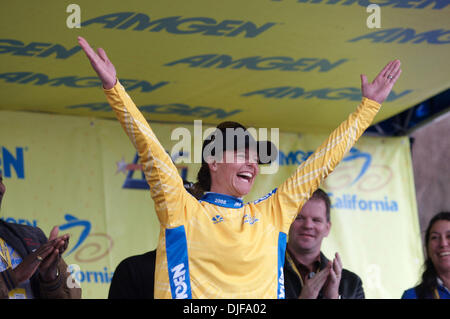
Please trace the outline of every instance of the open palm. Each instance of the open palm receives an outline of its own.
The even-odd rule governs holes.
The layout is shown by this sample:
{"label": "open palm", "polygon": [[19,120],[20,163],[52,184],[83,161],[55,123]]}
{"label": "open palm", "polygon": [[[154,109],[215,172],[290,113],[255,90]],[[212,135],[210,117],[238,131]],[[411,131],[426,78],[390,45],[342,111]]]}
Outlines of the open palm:
{"label": "open palm", "polygon": [[114,66],[108,58],[105,51],[101,48],[97,48],[97,53],[93,50],[89,44],[84,38],[79,36],[78,38],[78,42],[81,47],[90,61],[91,64],[97,74],[101,80],[105,89],[111,89],[116,83],[116,71]]}
{"label": "open palm", "polygon": [[391,91],[393,86],[399,77],[402,71],[400,68],[400,64],[401,64],[399,60],[395,60],[388,63],[380,72],[373,81],[372,83],[369,83],[366,76],[363,74],[361,74],[361,82],[362,96],[368,98],[377,102],[381,104],[388,96]]}

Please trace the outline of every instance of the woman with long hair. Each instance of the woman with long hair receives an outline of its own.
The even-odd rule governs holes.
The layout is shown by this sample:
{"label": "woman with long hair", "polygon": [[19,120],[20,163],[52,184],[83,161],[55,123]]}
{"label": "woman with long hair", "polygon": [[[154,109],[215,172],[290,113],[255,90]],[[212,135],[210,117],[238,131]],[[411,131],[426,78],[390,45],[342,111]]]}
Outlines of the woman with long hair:
{"label": "woman with long hair", "polygon": [[[103,84],[105,94],[119,121],[138,152],[160,223],[160,232],[156,256],[154,298],[285,298],[283,272],[287,234],[291,224],[303,205],[324,179],[336,166],[370,124],[401,73],[399,60],[390,61],[370,84],[365,75],[361,75],[362,100],[357,108],[329,137],[284,183],[256,202],[244,203],[242,198],[250,192],[259,170],[259,164],[271,162],[272,157],[262,158],[260,149],[269,149],[268,142],[257,142],[248,133],[245,127],[235,122],[220,123],[215,131],[203,144],[202,164],[195,189],[198,199],[185,190],[183,182],[169,156],[161,145],[147,122],[116,77],[116,71],[103,49],[93,50],[84,38],[78,37],[79,42]],[[244,143],[234,143],[235,137],[244,137]]]}
{"label": "woman with long hair", "polygon": [[407,290],[402,294],[402,299],[450,299],[450,212],[440,212],[431,219],[425,233],[425,241],[426,259],[423,267],[424,269],[420,283],[415,287]]}

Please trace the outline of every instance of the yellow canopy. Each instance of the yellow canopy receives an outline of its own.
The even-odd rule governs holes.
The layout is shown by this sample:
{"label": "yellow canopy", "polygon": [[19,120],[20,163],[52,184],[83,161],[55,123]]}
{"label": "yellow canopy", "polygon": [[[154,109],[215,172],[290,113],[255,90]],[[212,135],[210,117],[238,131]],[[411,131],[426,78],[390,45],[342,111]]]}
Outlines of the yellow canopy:
{"label": "yellow canopy", "polygon": [[[100,89],[101,85],[77,42],[77,35],[85,37],[93,47],[103,47],[116,67],[119,78],[149,121],[191,123],[199,118],[206,124],[216,124],[225,120],[238,121],[249,127],[277,127],[284,131],[301,132],[328,132],[355,109],[360,99],[360,74],[365,73],[371,81],[388,61],[398,58],[402,61],[403,74],[377,117],[376,122],[390,117],[450,87],[450,35],[449,2],[444,0],[243,0],[212,1],[208,0],[98,1],[79,0],[76,7],[62,1],[11,1],[2,5],[0,36],[0,109],[35,111],[110,118],[114,117]],[[366,11],[369,3],[379,4],[379,11]],[[79,15],[82,26],[77,27]]]}

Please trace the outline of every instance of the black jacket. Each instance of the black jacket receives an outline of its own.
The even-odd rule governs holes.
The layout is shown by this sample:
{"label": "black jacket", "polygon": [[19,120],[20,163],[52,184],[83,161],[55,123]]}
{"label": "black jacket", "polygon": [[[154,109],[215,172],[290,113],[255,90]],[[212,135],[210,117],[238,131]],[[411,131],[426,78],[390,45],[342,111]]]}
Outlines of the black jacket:
{"label": "black jacket", "polygon": [[[37,249],[43,244],[47,242],[47,238],[40,228],[20,224],[10,223],[0,220],[0,237],[18,253],[23,259]],[[69,273],[67,265],[61,257],[58,264],[59,275],[54,281],[46,282],[40,280],[39,269],[37,269],[30,279],[30,283],[34,298],[56,299],[63,298],[77,299],[81,298],[81,288],[69,288],[67,285]],[[8,298],[9,286],[14,285],[14,283],[9,269],[0,273],[0,298]]]}
{"label": "black jacket", "polygon": [[[19,255],[23,257],[28,255],[43,244],[47,242],[47,238],[40,228],[12,223],[8,223],[0,219],[0,237],[16,250]],[[42,284],[38,277],[39,273],[38,269],[30,279],[30,283],[34,297],[35,298],[42,298],[41,293],[42,291],[40,285]],[[60,281],[56,284],[60,285]]]}
{"label": "black jacket", "polygon": [[[362,283],[361,279],[354,273],[343,268],[339,289],[339,293],[342,299],[364,299],[365,295],[363,290]],[[284,277],[285,291],[286,299],[297,299],[300,295],[302,287],[301,280],[297,274],[292,268],[291,264],[288,261],[285,257],[284,273]],[[320,256],[320,269],[325,268],[329,261],[321,251]],[[322,299],[322,291],[319,295],[318,299]]]}
{"label": "black jacket", "polygon": [[154,250],[141,255],[132,256],[125,259],[117,266],[112,279],[109,291],[108,299],[154,299],[154,280],[155,270],[156,250]]}

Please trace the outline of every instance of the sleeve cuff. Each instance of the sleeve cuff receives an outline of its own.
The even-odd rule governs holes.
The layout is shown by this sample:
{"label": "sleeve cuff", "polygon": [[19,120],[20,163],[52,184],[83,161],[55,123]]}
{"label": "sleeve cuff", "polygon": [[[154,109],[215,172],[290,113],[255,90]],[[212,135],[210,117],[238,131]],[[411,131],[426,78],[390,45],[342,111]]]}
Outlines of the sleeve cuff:
{"label": "sleeve cuff", "polygon": [[116,83],[115,84],[112,88],[108,89],[107,89],[102,86],[103,90],[105,93],[106,94],[114,92],[114,91],[118,91],[121,86],[122,88],[122,86],[119,81],[119,79],[116,79]]}
{"label": "sleeve cuff", "polygon": [[366,97],[363,97],[362,99],[362,103],[368,105],[377,109],[379,109],[381,106],[382,105],[374,100],[372,100]]}

